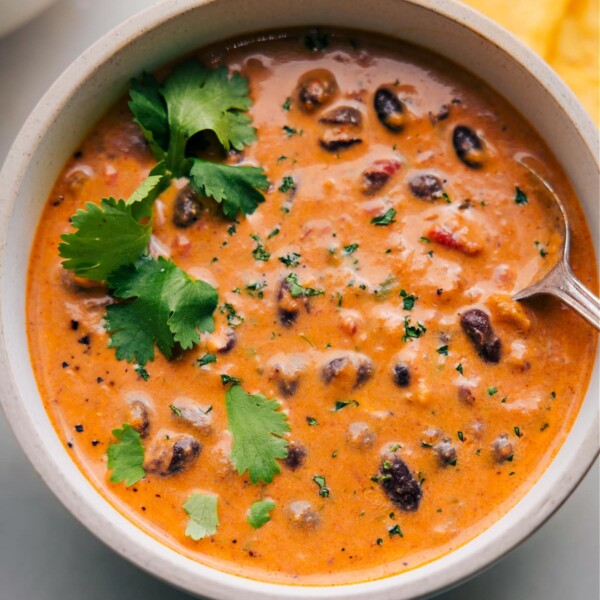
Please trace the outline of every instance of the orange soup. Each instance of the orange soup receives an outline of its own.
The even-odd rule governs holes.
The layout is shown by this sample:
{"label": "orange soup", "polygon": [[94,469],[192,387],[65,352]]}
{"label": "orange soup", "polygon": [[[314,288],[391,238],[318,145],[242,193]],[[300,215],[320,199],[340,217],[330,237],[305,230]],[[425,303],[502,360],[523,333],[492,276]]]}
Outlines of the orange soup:
{"label": "orange soup", "polygon": [[554,299],[518,304],[511,297],[556,259],[559,239],[548,225],[537,191],[516,157],[529,156],[566,201],[573,228],[572,267],[587,287],[597,288],[594,253],[584,216],[566,177],[548,148],[518,113],[485,84],[441,58],[409,46],[360,33],[311,30],[251,36],[200,50],[188,62],[133,82],[130,97],[117,103],[95,126],[63,168],[44,209],[30,258],[27,310],[30,351],[41,395],[59,436],[90,483],[127,518],[162,543],[203,564],[245,577],[290,584],[341,584],[392,575],[441,557],[484,531],[522,498],[549,464],[570,429],[588,385],[597,340],[590,327]]}

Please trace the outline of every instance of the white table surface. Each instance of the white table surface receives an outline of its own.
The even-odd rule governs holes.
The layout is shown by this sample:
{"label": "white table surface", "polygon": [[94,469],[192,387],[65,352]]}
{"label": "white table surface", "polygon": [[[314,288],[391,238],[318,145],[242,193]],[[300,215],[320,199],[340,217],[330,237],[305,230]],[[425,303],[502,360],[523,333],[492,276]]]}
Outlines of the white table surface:
{"label": "white table surface", "polygon": [[[185,600],[188,596],[165,585],[123,560],[97,540],[72,517],[45,487],[16,443],[4,418],[0,412],[0,600]],[[599,568],[599,470],[597,462],[582,484],[552,520],[513,553],[479,577],[441,596],[440,600],[594,600],[600,597]],[[60,0],[57,4],[25,27],[0,40],[0,163],[4,159],[17,132],[37,101],[56,78],[85,48],[124,19],[151,4],[153,0]]]}

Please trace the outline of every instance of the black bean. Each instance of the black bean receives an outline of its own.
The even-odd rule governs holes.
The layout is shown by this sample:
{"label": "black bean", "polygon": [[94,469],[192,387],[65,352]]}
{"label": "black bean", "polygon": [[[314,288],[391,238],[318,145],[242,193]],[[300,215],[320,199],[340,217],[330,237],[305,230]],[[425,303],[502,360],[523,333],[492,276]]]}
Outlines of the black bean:
{"label": "black bean", "polygon": [[184,397],[178,399],[173,402],[171,410],[173,418],[177,421],[182,421],[197,429],[200,433],[209,434],[212,432],[212,423],[213,411],[207,406],[202,406],[193,400]]}
{"label": "black bean", "polygon": [[484,158],[484,146],[483,142],[475,132],[467,126],[463,125],[459,125],[455,127],[453,134],[453,145],[458,158],[467,166],[474,169],[478,169],[483,166]]}
{"label": "black bean", "polygon": [[179,472],[190,466],[194,462],[201,450],[201,444],[193,437],[186,434],[172,434],[168,435],[163,435],[154,441],[147,452],[147,459],[145,465],[146,471],[163,476],[168,476]]}
{"label": "black bean", "polygon": [[492,444],[492,453],[494,458],[498,463],[502,463],[506,461],[512,461],[513,457],[513,447],[506,434],[503,434],[496,438]]}
{"label": "black bean", "polygon": [[306,112],[312,112],[317,109],[330,103],[337,93],[338,89],[337,83],[333,74],[329,71],[325,69],[316,69],[308,72],[301,76],[296,86],[298,102],[301,108]]}
{"label": "black bean", "polygon": [[287,457],[283,461],[285,466],[291,470],[296,470],[303,465],[306,457],[307,453],[306,449],[302,445],[291,442],[287,448],[288,453]]}
{"label": "black bean", "polygon": [[277,309],[278,313],[278,318],[281,324],[287,328],[291,327],[296,321],[299,315],[300,307],[304,306],[308,313],[310,309],[310,304],[307,298],[303,296],[301,297],[293,298],[290,291],[291,287],[290,283],[285,280],[281,282],[277,295],[277,301],[278,305]]}
{"label": "black bean", "polygon": [[331,130],[325,131],[319,141],[320,146],[325,150],[329,152],[338,152],[349,148],[358,144],[362,143],[362,139],[352,133],[339,128],[336,128]]}
{"label": "black bean", "polygon": [[439,110],[435,113],[430,112],[429,115],[432,125],[436,125],[439,122],[447,119],[450,115],[450,107],[447,103],[440,106]]}
{"label": "black bean", "polygon": [[320,522],[319,514],[315,511],[310,503],[306,501],[293,501],[287,508],[287,514],[290,524],[301,529],[308,530],[316,529]]}
{"label": "black bean", "polygon": [[197,221],[200,217],[202,210],[202,204],[196,192],[189,186],[187,186],[179,191],[175,199],[172,219],[175,226],[182,228],[187,228]]}
{"label": "black bean", "polygon": [[440,179],[436,176],[432,174],[427,173],[413,176],[408,183],[409,189],[414,196],[420,199],[431,202],[443,196],[443,185]]}
{"label": "black bean", "polygon": [[468,406],[472,406],[475,402],[475,398],[472,392],[468,387],[464,386],[460,386],[457,393],[459,400]]}
{"label": "black bean", "polygon": [[175,473],[182,470],[194,461],[200,452],[201,447],[198,441],[194,438],[190,436],[186,436],[175,442],[173,446],[172,458],[168,468],[169,473]]}
{"label": "black bean", "polygon": [[354,388],[360,387],[370,379],[373,373],[373,365],[371,361],[366,359],[359,362],[356,368],[356,378]]}
{"label": "black bean", "polygon": [[360,387],[370,379],[373,373],[373,363],[366,357],[359,355],[354,357],[346,356],[338,357],[329,361],[323,365],[321,372],[321,377],[326,384],[329,384],[345,370],[348,369],[350,373],[353,373],[353,389]]}
{"label": "black bean", "polygon": [[433,448],[437,455],[439,460],[442,465],[456,465],[457,455],[455,448],[452,445],[449,440],[445,439],[440,442],[436,444]]}
{"label": "black bean", "polygon": [[409,386],[410,382],[410,372],[409,368],[407,364],[403,362],[399,362],[393,366],[393,379],[395,384],[400,387],[405,387]]}
{"label": "black bean", "polygon": [[392,176],[401,166],[399,162],[394,160],[382,159],[374,162],[371,166],[364,170],[361,176],[362,180],[361,185],[362,192],[366,195],[371,195],[382,189]]}
{"label": "black bean", "polygon": [[296,393],[299,383],[299,379],[283,378],[277,378],[277,385],[280,392],[284,397],[291,397]]}
{"label": "black bean", "polygon": [[412,512],[418,509],[423,493],[420,485],[411,472],[406,463],[395,454],[390,453],[385,457],[380,466],[380,475],[379,480],[383,489],[391,501],[400,509],[407,512]]}
{"label": "black bean", "polygon": [[328,362],[324,365],[322,369],[321,374],[323,381],[327,384],[331,383],[334,378],[338,376],[349,361],[348,357],[340,357],[332,360]]}
{"label": "black bean", "polygon": [[102,141],[104,147],[109,158],[114,158],[120,155],[137,156],[142,156],[149,153],[149,148],[140,127],[132,120],[128,121],[122,121],[118,129],[112,129],[110,135],[105,135]]}
{"label": "black bean", "polygon": [[389,130],[395,132],[399,132],[406,126],[406,116],[404,106],[393,91],[386,87],[380,87],[376,92],[374,98],[374,108],[381,123]]}
{"label": "black bean", "polygon": [[233,329],[228,329],[226,333],[224,343],[219,347],[215,350],[219,353],[227,353],[235,347],[237,340],[235,332]]}
{"label": "black bean", "polygon": [[501,357],[501,340],[495,335],[491,326],[489,316],[484,312],[478,309],[471,309],[463,314],[461,318],[461,326],[475,347],[478,353],[486,362],[497,363]]}
{"label": "black bean", "polygon": [[322,116],[319,120],[322,123],[336,125],[348,125],[358,127],[362,124],[362,114],[358,109],[346,106],[340,106],[329,111]]}
{"label": "black bean", "polygon": [[128,414],[125,421],[130,424],[132,428],[136,430],[140,435],[143,438],[147,437],[150,429],[150,419],[148,409],[145,403],[140,400],[134,400],[129,403],[128,410]]}

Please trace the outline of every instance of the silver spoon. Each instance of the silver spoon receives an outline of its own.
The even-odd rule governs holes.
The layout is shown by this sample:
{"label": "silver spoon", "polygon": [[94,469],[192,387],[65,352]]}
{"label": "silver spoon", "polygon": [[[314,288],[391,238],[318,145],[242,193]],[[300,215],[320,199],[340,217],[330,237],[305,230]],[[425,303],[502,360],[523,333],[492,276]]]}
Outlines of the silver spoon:
{"label": "silver spoon", "polygon": [[558,298],[580,315],[599,331],[600,329],[600,299],[587,289],[574,275],[569,264],[570,232],[568,217],[562,202],[552,187],[531,165],[526,163],[526,157],[516,157],[516,161],[524,167],[541,187],[549,209],[555,213],[557,227],[562,239],[559,259],[555,265],[540,279],[513,295],[514,300],[523,300],[539,294],[550,294]]}

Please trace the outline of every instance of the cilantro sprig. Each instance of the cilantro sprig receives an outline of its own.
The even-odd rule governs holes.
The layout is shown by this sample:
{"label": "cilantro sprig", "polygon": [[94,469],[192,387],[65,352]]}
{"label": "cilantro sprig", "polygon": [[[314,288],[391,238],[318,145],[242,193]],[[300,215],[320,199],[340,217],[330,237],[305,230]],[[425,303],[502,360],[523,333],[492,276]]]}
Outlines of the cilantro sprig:
{"label": "cilantro sprig", "polygon": [[160,257],[156,260],[146,256],[139,259],[135,264],[123,266],[110,274],[107,283],[117,298],[131,300],[127,303],[113,304],[107,308],[106,328],[111,336],[110,347],[116,348],[117,359],[135,360],[142,366],[154,358],[154,342],[167,358],[171,357],[176,342],[184,349],[188,349],[201,340],[198,332],[212,332],[214,328],[213,312],[216,308],[218,299],[215,289],[206,282],[193,279],[171,261]]}
{"label": "cilantro sprig", "polygon": [[247,79],[237,73],[229,74],[227,68],[207,69],[194,59],[174,68],[161,85],[152,75],[146,74],[131,82],[129,107],[158,162],[128,200],[105,198],[97,204],[89,202],[72,217],[73,232],[63,235],[59,250],[64,266],[80,277],[105,283],[114,297],[125,302],[110,305],[106,312],[105,327],[111,336],[110,347],[116,348],[117,358],[137,362],[140,369],[154,357],[154,343],[167,358],[171,358],[175,344],[187,350],[200,341],[199,332],[213,331],[212,314],[217,305],[217,293],[209,284],[191,278],[170,260],[148,258],[152,228],[152,208],[158,196],[168,188],[173,178],[187,177],[197,193],[213,198],[226,218],[235,220],[239,213],[250,215],[264,199],[262,192],[270,185],[263,168],[220,164],[187,156],[187,143],[192,136],[207,131],[213,132],[225,150],[232,148],[239,150],[256,140],[256,131],[247,112],[252,103]]}
{"label": "cilantro sprig", "polygon": [[153,76],[145,73],[131,84],[129,106],[157,160],[164,161],[169,177],[187,177],[196,191],[214,199],[220,206],[225,217],[234,220],[240,212],[245,215],[253,212],[264,199],[261,190],[266,190],[269,184],[264,169],[256,167],[223,165],[187,156],[186,149],[189,139],[195,135],[208,131],[213,132],[225,150],[233,148],[240,151],[256,141],[256,130],[251,125],[251,117],[246,114],[252,103],[247,79],[235,72],[230,75],[226,67],[207,69],[194,59],[174,68],[161,86]]}
{"label": "cilantro sprig", "polygon": [[233,444],[230,457],[240,475],[247,471],[251,481],[256,484],[259,480],[269,484],[280,470],[277,460],[286,458],[288,442],[283,437],[290,429],[286,415],[280,411],[280,405],[274,400],[259,394],[254,395],[246,393],[242,387],[236,384],[226,392],[226,403],[228,426],[233,438]]}

